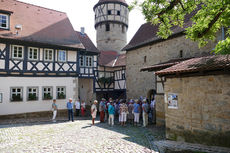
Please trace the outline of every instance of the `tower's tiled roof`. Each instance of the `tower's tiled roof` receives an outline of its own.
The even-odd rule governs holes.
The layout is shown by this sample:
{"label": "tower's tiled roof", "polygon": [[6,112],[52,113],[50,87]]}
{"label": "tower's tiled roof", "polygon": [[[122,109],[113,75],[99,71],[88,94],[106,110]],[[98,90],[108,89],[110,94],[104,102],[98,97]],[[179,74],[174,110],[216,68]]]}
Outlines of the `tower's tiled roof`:
{"label": "tower's tiled roof", "polygon": [[124,0],[99,0],[99,4],[101,2],[111,2],[109,1],[115,2],[119,2],[126,3],[126,1]]}
{"label": "tower's tiled roof", "polygon": [[[0,2],[0,10],[5,10],[3,11],[11,12],[10,19],[10,29],[6,30],[0,29],[0,39],[5,39],[13,41],[22,41],[47,45],[52,45],[71,48],[71,49],[84,48],[82,44],[76,36],[75,32],[66,14],[62,12],[42,7],[26,3],[15,0],[5,0]],[[22,26],[22,30],[18,30],[18,35],[16,32],[15,26],[19,24]]]}

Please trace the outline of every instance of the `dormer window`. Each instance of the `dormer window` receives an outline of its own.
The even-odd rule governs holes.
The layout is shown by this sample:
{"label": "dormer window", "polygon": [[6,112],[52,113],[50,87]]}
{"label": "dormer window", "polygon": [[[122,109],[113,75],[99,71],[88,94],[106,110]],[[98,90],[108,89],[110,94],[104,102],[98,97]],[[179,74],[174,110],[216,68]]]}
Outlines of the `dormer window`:
{"label": "dormer window", "polygon": [[4,14],[0,14],[0,28],[3,29],[9,29],[9,15]]}

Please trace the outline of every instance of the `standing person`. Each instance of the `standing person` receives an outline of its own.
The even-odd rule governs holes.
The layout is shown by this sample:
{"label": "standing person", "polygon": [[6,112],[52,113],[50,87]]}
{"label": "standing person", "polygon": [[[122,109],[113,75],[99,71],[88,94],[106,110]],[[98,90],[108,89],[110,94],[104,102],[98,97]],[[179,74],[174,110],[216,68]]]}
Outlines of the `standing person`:
{"label": "standing person", "polygon": [[143,102],[142,106],[143,114],[142,113],[143,117],[143,127],[146,127],[148,124],[148,107],[146,99],[144,99]]}
{"label": "standing person", "polygon": [[68,116],[69,122],[70,120],[70,116],[72,120],[72,122],[74,122],[73,113],[73,107],[72,98],[69,98],[69,101],[67,102]]}
{"label": "standing person", "polygon": [[139,122],[140,114],[141,108],[140,110],[139,100],[137,99],[136,98],[135,103],[133,107],[134,107],[134,112],[133,110],[134,114],[134,125],[136,125],[137,126]]}
{"label": "standing person", "polygon": [[108,108],[109,119],[108,120],[109,125],[112,126],[114,125],[114,118],[115,112],[115,108],[112,101],[111,103],[110,101]]}
{"label": "standing person", "polygon": [[86,105],[84,100],[82,100],[81,107],[81,115],[82,117],[86,115],[85,114]]}
{"label": "standing person", "polygon": [[156,117],[155,113],[156,115],[155,104],[155,99],[153,98],[150,105],[151,109],[152,117],[152,121],[154,125],[156,122]]}
{"label": "standing person", "polygon": [[122,125],[121,118],[121,114],[120,107],[123,100],[124,99],[120,99],[119,104],[118,102],[118,107],[119,119],[119,124]]}
{"label": "standing person", "polygon": [[116,117],[117,119],[119,115],[119,101],[120,100],[116,99],[115,104],[115,119],[116,121]]}
{"label": "standing person", "polygon": [[55,122],[56,122],[57,108],[56,99],[53,99],[52,108],[53,114],[52,121]]}
{"label": "standing person", "polygon": [[133,124],[134,117],[133,106],[133,101],[134,100],[130,99],[128,107],[128,113],[129,111],[128,117],[128,121],[131,123],[129,124]]}
{"label": "standing person", "polygon": [[103,123],[104,122],[105,112],[105,100],[103,97],[99,105],[100,118],[100,122]]}
{"label": "standing person", "polygon": [[81,106],[79,98],[75,103],[76,111],[76,116],[79,116],[79,114]]}
{"label": "standing person", "polygon": [[92,121],[92,125],[94,125],[95,117],[96,119],[97,109],[96,104],[99,102],[96,100],[94,100],[94,102],[92,106],[91,107],[91,111]]}
{"label": "standing person", "polygon": [[125,126],[126,121],[127,121],[128,107],[125,102],[125,100],[123,100],[120,107],[121,121],[121,125],[124,126]]}

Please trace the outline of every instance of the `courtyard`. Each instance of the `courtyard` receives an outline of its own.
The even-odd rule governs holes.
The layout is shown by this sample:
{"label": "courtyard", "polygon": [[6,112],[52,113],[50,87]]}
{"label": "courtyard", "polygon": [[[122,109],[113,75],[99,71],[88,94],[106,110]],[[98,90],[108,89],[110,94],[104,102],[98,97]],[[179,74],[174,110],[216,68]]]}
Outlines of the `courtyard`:
{"label": "courtyard", "polygon": [[90,118],[79,118],[73,122],[66,121],[66,118],[59,117],[57,123],[52,123],[49,118],[35,118],[3,120],[0,120],[0,153],[17,153],[21,152],[26,153],[39,153],[43,152],[48,153],[64,152],[69,153],[105,153],[109,152],[122,153],[199,153],[229,153],[230,149],[228,148],[212,146],[205,146],[205,145],[171,141],[165,139],[165,127],[157,127],[153,125],[149,125],[146,129],[140,126],[135,127],[129,124],[124,127],[118,125],[118,121],[112,128],[106,123],[99,123],[98,119],[93,127]]}
{"label": "courtyard", "polygon": [[139,152],[137,153],[146,152],[153,152],[158,151],[151,142],[156,138],[162,139],[163,135],[163,129],[157,134],[154,135],[150,129],[139,127],[134,127],[128,124],[125,128],[118,125],[111,127],[106,123],[100,123],[97,120],[94,126],[91,125],[91,120],[86,119],[84,120],[77,120],[73,122],[61,121],[53,123],[46,121],[25,123],[21,123],[0,125],[0,152],[8,153],[17,152],[60,152],[88,152]]}

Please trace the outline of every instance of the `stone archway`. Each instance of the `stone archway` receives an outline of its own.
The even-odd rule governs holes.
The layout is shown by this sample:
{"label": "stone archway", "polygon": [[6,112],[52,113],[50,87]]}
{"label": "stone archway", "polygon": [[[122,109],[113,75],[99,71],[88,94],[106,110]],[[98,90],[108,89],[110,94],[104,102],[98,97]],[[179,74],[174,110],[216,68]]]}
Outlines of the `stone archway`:
{"label": "stone archway", "polygon": [[155,96],[156,92],[156,90],[152,89],[148,91],[147,93],[147,97],[151,102],[151,99]]}

